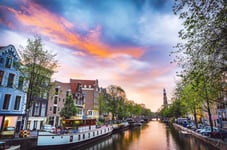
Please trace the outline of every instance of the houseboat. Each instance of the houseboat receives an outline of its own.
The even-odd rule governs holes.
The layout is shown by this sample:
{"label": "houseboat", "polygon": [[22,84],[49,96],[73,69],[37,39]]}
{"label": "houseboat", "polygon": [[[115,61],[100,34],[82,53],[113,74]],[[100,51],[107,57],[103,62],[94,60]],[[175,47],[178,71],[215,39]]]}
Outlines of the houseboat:
{"label": "houseboat", "polygon": [[64,129],[64,131],[59,132],[61,133],[56,133],[44,132],[40,131],[38,134],[37,143],[37,149],[47,148],[49,149],[69,146],[74,148],[76,147],[80,147],[85,145],[91,143],[108,136],[111,135],[111,134],[113,130],[112,126],[108,125],[96,127],[96,120],[94,119],[82,119],[84,120],[78,119],[67,119],[63,121]]}

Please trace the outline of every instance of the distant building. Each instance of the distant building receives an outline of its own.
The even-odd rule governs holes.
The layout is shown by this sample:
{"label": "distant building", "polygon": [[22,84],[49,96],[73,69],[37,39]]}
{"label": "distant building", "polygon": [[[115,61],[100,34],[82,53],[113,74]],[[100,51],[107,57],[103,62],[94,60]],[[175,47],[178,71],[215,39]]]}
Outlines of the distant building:
{"label": "distant building", "polygon": [[166,92],[165,87],[163,90],[163,103],[164,107],[168,106],[168,104]]}
{"label": "distant building", "polygon": [[24,77],[20,72],[17,67],[20,60],[19,56],[14,46],[12,45],[8,45],[10,46],[0,47],[0,130],[8,126],[16,127],[17,131],[21,129],[23,124],[23,119],[22,119],[25,113],[26,94],[26,90],[27,84],[24,79]]}

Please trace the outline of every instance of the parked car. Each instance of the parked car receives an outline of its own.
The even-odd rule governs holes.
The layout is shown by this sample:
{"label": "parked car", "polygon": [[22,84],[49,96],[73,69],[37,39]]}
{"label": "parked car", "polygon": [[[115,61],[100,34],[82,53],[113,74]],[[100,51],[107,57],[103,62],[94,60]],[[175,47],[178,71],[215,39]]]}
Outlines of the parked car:
{"label": "parked car", "polygon": [[192,122],[188,124],[187,127],[188,128],[195,131],[197,129],[194,123]]}
{"label": "parked car", "polygon": [[14,138],[15,136],[15,127],[5,127],[0,134],[0,137],[3,138]]}
{"label": "parked car", "polygon": [[210,136],[213,138],[219,138],[223,140],[226,138],[227,138],[227,131],[222,129],[218,131],[215,131],[211,132]]}
{"label": "parked car", "polygon": [[43,127],[43,131],[54,133],[56,132],[56,128],[54,126],[47,124],[46,123]]}
{"label": "parked car", "polygon": [[202,130],[209,127],[210,126],[200,126],[199,128],[195,130],[197,133],[200,133],[201,131]]}
{"label": "parked car", "polygon": [[[211,127],[210,126],[206,126],[205,128],[200,131],[200,134],[207,136],[211,136]],[[213,127],[213,132],[219,132],[219,129],[215,127]]]}

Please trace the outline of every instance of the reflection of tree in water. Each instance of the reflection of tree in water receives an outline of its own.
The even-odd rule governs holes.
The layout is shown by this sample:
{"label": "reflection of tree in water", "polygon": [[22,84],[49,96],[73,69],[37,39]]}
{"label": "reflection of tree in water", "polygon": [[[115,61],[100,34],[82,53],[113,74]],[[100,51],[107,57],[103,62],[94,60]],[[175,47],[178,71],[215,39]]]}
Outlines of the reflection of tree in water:
{"label": "reflection of tree in water", "polygon": [[[177,144],[179,150],[183,149],[186,150],[191,150],[191,146],[189,142],[188,144],[187,137],[183,138],[185,137],[181,137],[181,136],[177,130],[175,130],[173,126],[169,125],[167,131],[168,129],[169,133],[170,131],[173,138],[176,143],[176,146]],[[195,149],[193,148],[193,150],[197,150]]]}

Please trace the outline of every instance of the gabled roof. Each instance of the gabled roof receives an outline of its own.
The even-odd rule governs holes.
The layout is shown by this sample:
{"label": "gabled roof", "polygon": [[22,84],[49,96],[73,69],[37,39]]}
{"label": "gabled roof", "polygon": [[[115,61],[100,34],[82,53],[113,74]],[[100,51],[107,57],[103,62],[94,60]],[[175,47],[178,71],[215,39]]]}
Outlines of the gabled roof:
{"label": "gabled roof", "polygon": [[4,53],[2,52],[6,51],[9,52],[7,51],[12,50],[15,57],[19,59],[20,59],[20,57],[17,51],[14,46],[10,44],[11,45],[5,46],[0,46],[0,53]]}
{"label": "gabled roof", "polygon": [[97,80],[88,80],[74,79],[70,79],[70,82],[72,93],[76,93],[78,84],[81,84],[82,88],[83,88],[85,84],[87,87],[88,89],[90,85],[91,88],[93,88],[98,85],[95,84],[97,84]]}

